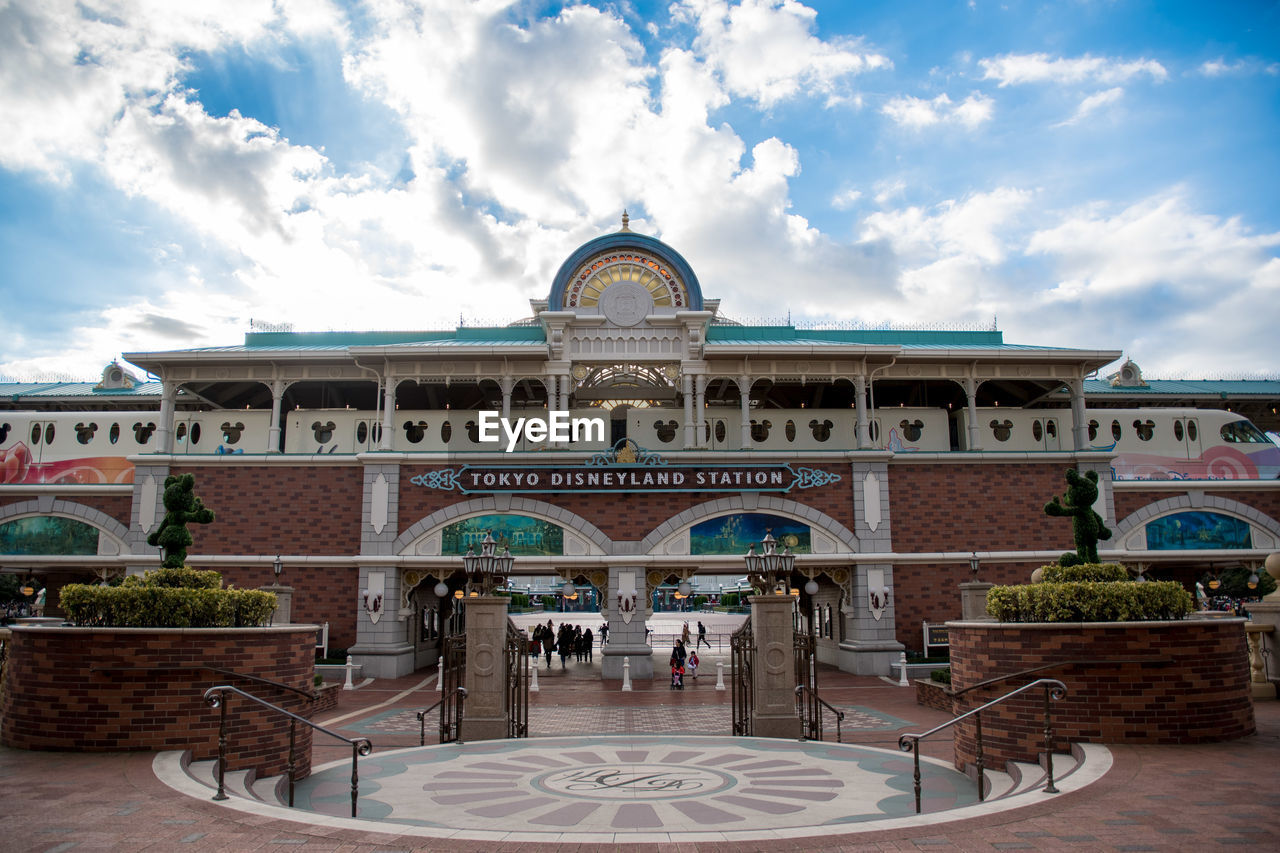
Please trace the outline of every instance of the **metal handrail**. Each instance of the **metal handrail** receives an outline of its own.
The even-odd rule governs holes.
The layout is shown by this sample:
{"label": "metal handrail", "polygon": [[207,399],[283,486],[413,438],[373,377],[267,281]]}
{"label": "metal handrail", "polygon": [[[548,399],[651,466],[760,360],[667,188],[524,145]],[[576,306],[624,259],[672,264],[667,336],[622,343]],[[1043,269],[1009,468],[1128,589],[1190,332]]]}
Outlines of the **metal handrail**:
{"label": "metal handrail", "polygon": [[[821,698],[814,690],[809,698],[815,701],[822,707],[830,711],[835,715],[837,731],[837,743],[842,743],[841,723],[845,716],[844,712],[836,708],[826,701]],[[798,703],[803,702],[802,695],[810,692],[807,685],[796,685],[795,691]],[[819,714],[819,727],[816,734],[818,740],[822,740],[821,719],[821,714]]]}
{"label": "metal handrail", "polygon": [[906,733],[899,738],[899,750],[913,752],[915,809],[918,815],[921,810],[921,781],[919,759],[919,742],[924,739],[971,716],[975,717],[976,761],[979,802],[985,799],[984,762],[980,713],[988,708],[1004,702],[1032,688],[1042,687],[1044,691],[1044,730],[1047,777],[1046,793],[1059,793],[1054,784],[1050,699],[1059,700],[1067,695],[1067,685],[1056,679],[1038,679],[922,733]]}
{"label": "metal handrail", "polygon": [[293,808],[294,802],[295,766],[294,759],[297,722],[301,722],[315,730],[350,744],[352,748],[351,803],[351,817],[357,817],[358,783],[358,757],[370,755],[374,747],[368,738],[348,738],[231,685],[218,685],[206,690],[203,698],[212,707],[220,709],[218,762],[217,769],[218,789],[212,800],[218,801],[227,800],[224,783],[227,738],[226,733],[227,693],[234,693],[290,718],[289,747],[287,770],[289,782],[288,805]]}
{"label": "metal handrail", "polygon": [[1018,678],[1044,671],[1061,667],[1084,665],[1094,666],[1128,664],[1150,664],[1165,665],[1173,662],[1173,658],[1150,656],[1146,657],[1123,659],[1089,660],[1075,660],[1054,662],[1018,671],[1010,674],[993,677],[951,693],[953,697],[958,697],[970,691],[993,684]]}
{"label": "metal handrail", "polygon": [[171,665],[148,667],[91,667],[89,672],[106,672],[110,673],[129,672],[165,672],[199,670],[211,672],[220,675],[242,679],[255,683],[278,688],[296,693],[307,698],[314,698],[315,692],[301,689],[284,683],[261,677],[201,664],[188,664],[186,665]]}
{"label": "metal handrail", "polygon": [[[447,701],[452,699],[455,694],[460,697],[460,710],[465,704],[465,700],[468,690],[464,687],[457,687],[430,706],[417,712],[417,718],[420,724],[420,746],[425,746],[425,718],[433,711]],[[457,737],[456,742],[461,743],[461,732],[462,716],[459,712],[457,724]],[[441,738],[446,733],[442,724]]]}

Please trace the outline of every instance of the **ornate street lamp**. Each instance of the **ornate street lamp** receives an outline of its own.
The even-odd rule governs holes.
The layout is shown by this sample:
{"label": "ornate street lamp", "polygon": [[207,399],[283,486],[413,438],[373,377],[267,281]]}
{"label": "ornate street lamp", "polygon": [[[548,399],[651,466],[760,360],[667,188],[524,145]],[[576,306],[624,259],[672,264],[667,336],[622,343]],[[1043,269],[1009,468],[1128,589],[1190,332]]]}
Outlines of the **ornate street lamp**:
{"label": "ornate street lamp", "polygon": [[788,579],[794,566],[795,558],[788,547],[779,553],[776,549],[776,541],[771,534],[769,529],[761,543],[762,553],[756,554],[755,543],[751,544],[744,558],[749,579],[753,584],[760,583],[765,587],[766,593],[777,592],[779,584],[783,579]]}
{"label": "ornate street lamp", "polygon": [[478,586],[480,594],[489,595],[498,585],[504,585],[512,569],[514,558],[505,545],[502,554],[495,554],[497,541],[492,538],[491,531],[487,531],[484,539],[481,543],[481,554],[475,554],[473,545],[469,545],[467,553],[463,556],[464,568],[469,584],[474,583]]}

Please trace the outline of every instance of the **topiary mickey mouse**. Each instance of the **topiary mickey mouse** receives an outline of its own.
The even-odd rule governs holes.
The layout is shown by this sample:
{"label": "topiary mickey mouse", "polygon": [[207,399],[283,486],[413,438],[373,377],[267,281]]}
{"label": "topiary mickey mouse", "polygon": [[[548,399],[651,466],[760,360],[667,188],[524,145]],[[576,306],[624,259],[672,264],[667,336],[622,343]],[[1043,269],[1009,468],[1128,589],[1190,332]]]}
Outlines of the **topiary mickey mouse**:
{"label": "topiary mickey mouse", "polygon": [[1102,518],[1091,508],[1099,495],[1097,471],[1086,471],[1083,476],[1075,469],[1067,469],[1065,473],[1069,486],[1063,500],[1056,496],[1045,506],[1044,511],[1051,516],[1072,518],[1076,553],[1068,552],[1059,557],[1059,564],[1065,566],[1098,562],[1097,541],[1111,538],[1111,532],[1105,525]]}
{"label": "topiary mickey mouse", "polygon": [[162,500],[166,511],[160,526],[147,537],[148,544],[162,548],[164,556],[162,566],[166,568],[182,568],[185,564],[187,548],[194,541],[187,527],[188,523],[208,524],[214,520],[214,513],[203,506],[202,500],[194,495],[194,476],[189,474],[167,476]]}

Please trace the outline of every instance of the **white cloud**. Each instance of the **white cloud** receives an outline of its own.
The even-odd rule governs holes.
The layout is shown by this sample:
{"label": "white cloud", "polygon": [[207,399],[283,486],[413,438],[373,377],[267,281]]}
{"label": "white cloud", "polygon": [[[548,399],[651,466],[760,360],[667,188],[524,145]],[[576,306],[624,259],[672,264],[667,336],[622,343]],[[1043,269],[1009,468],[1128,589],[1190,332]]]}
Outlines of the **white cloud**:
{"label": "white cloud", "polygon": [[1055,281],[1036,298],[1034,310],[1057,312],[1065,322],[1083,323],[1160,365],[1161,372],[1192,376],[1224,371],[1255,374],[1261,365],[1274,364],[1272,340],[1280,315],[1280,262],[1276,255],[1280,233],[1253,234],[1238,219],[1226,219],[1194,211],[1180,191],[1143,200],[1113,214],[1099,204],[1073,213],[1058,225],[1035,232],[1028,241],[1026,252],[1050,263]]}
{"label": "white cloud", "polygon": [[1108,84],[1121,83],[1143,74],[1158,82],[1167,80],[1168,74],[1162,63],[1151,59],[1126,61],[1086,55],[1078,58],[1055,58],[1043,53],[1029,54],[1009,54],[989,59],[981,59],[978,64],[984,70],[983,79],[997,80],[1000,87],[1033,83],[1087,83]]}
{"label": "white cloud", "polygon": [[693,22],[699,31],[693,47],[722,78],[729,93],[750,98],[766,108],[803,92],[821,94],[834,101],[846,100],[839,86],[850,75],[893,66],[886,56],[865,50],[860,41],[847,39],[824,41],[812,35],[816,11],[794,0],[746,0],[732,5],[724,0],[679,0],[670,7],[677,19]]}
{"label": "white cloud", "polygon": [[1115,87],[1085,97],[1078,106],[1076,112],[1068,119],[1062,122],[1057,126],[1069,125],[1078,123],[1100,109],[1116,104],[1123,98],[1124,92],[1123,87]]}
{"label": "white cloud", "polygon": [[845,189],[832,197],[831,203],[833,207],[839,210],[847,210],[853,207],[857,201],[862,197],[862,192],[854,189]]}
{"label": "white cloud", "polygon": [[1204,61],[1196,70],[1202,75],[1208,77],[1239,76],[1260,73],[1264,73],[1274,76],[1280,74],[1280,63],[1265,63],[1256,59],[1240,59],[1233,62],[1227,62],[1224,57],[1220,57],[1215,60]]}
{"label": "white cloud", "polygon": [[929,101],[911,96],[896,97],[886,103],[881,112],[899,125],[913,129],[920,129],[938,124],[960,124],[970,129],[992,118],[993,100],[979,93],[974,93],[958,104],[953,103],[947,94],[942,94]]}

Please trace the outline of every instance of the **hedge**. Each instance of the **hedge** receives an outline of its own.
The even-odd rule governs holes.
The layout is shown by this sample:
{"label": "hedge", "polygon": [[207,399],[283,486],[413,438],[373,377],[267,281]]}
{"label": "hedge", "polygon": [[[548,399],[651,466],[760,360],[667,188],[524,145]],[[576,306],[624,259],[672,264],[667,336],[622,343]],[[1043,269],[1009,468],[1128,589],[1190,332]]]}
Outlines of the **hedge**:
{"label": "hedge", "polygon": [[1195,610],[1191,596],[1177,581],[1145,582],[1045,582],[1029,585],[991,587],[987,595],[987,613],[1001,622],[1106,622],[1175,620],[1184,618]]}
{"label": "hedge", "polygon": [[183,568],[160,570],[126,578],[118,587],[69,583],[60,590],[60,605],[70,622],[78,626],[103,627],[179,628],[236,627],[254,627],[268,624],[276,607],[276,594],[257,590],[221,589],[221,575],[215,571],[198,571]]}
{"label": "hedge", "polygon": [[1131,576],[1122,565],[1111,563],[1106,564],[1086,563],[1069,566],[1052,564],[1041,567],[1042,573],[1041,582],[1057,583],[1066,582],[1126,582],[1131,580]]}

